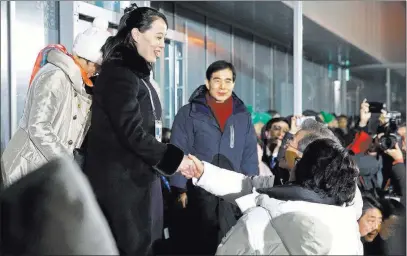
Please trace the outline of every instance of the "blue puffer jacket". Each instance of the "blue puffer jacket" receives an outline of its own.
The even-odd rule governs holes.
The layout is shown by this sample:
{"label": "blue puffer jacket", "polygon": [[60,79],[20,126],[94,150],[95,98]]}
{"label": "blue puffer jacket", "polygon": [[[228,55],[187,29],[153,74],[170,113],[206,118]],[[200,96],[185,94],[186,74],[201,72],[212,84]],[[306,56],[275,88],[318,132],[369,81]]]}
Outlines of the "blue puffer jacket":
{"label": "blue puffer jacket", "polygon": [[[206,101],[207,88],[203,85],[196,89],[190,98],[189,103],[180,109],[175,118],[172,129],[171,144],[175,145],[183,150],[185,154],[193,154],[200,160],[209,162],[217,166],[235,171],[250,176],[259,174],[257,147],[257,142],[254,127],[251,120],[251,117],[242,101],[234,94],[232,95],[233,99],[233,112],[226,123],[222,134],[218,123]],[[172,177],[170,182],[172,186],[183,189],[186,189],[186,179],[178,173]]]}

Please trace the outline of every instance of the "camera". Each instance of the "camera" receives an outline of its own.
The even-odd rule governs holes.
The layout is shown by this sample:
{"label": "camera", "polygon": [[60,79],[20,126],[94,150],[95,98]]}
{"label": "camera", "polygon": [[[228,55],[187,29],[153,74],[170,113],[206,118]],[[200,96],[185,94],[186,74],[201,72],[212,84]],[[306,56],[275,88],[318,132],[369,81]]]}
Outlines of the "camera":
{"label": "camera", "polygon": [[381,111],[386,109],[386,105],[385,103],[375,102],[368,102],[369,104],[369,112],[374,113],[381,113]]}
{"label": "camera", "polygon": [[401,113],[399,112],[391,111],[393,112],[388,112],[385,117],[388,121],[385,127],[385,131],[383,137],[379,138],[379,142],[380,148],[384,151],[386,150],[395,148],[396,144],[398,143],[400,148],[402,148],[402,138],[397,133],[398,127],[401,123]]}

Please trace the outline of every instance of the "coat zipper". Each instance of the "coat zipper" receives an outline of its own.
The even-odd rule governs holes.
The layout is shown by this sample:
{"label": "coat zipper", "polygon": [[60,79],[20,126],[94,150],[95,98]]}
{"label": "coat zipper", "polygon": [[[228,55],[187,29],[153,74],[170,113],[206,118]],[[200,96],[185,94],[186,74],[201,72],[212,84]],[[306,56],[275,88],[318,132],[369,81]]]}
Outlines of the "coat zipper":
{"label": "coat zipper", "polygon": [[[217,160],[217,165],[219,165],[220,160],[220,156],[221,142],[223,134],[222,130],[221,130],[219,122],[216,117],[213,111],[209,105],[207,104],[205,104],[207,108],[211,111],[212,117],[213,118],[215,119],[217,125],[218,125],[217,129],[218,128],[221,134],[220,143],[219,141],[218,149],[218,153],[216,154],[218,159]],[[220,200],[219,198],[218,200]]]}
{"label": "coat zipper", "polygon": [[234,138],[235,140],[234,131],[234,126],[233,123],[230,127],[230,148],[233,149],[234,147]]}

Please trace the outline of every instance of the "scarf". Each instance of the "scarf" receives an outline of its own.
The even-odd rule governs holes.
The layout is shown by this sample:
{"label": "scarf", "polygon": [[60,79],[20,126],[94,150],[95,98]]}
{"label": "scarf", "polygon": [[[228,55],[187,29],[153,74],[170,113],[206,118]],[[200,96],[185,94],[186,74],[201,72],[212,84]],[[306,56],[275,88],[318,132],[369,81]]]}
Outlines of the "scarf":
{"label": "scarf", "polygon": [[83,81],[87,86],[92,87],[93,87],[93,84],[91,80],[87,77],[87,73],[85,71],[80,65],[66,49],[63,45],[57,44],[50,44],[41,50],[37,56],[32,73],[30,78],[29,85],[30,87],[31,85],[33,80],[36,75],[40,69],[48,63],[47,59],[48,55],[48,53],[52,50],[57,50],[68,56],[72,58],[72,59],[79,68],[80,70]]}

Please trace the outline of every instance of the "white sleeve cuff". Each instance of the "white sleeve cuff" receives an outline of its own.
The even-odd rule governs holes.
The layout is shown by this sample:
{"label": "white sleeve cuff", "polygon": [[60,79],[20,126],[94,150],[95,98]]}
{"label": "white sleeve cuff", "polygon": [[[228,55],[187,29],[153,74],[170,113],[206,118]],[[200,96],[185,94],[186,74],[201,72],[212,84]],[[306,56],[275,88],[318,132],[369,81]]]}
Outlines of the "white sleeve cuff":
{"label": "white sleeve cuff", "polygon": [[242,183],[246,176],[242,174],[232,171],[223,169],[207,162],[203,162],[204,167],[204,171],[201,177],[192,181],[194,185],[202,188],[208,192],[214,195],[223,197],[223,196],[235,193],[241,193],[242,189]]}
{"label": "white sleeve cuff", "polygon": [[192,180],[193,185],[198,186],[199,186],[202,184],[206,184],[207,180],[211,178],[207,176],[211,176],[211,173],[213,173],[213,167],[216,167],[211,164],[204,161],[202,161],[204,167],[203,172],[200,178],[198,179],[194,177]]}

